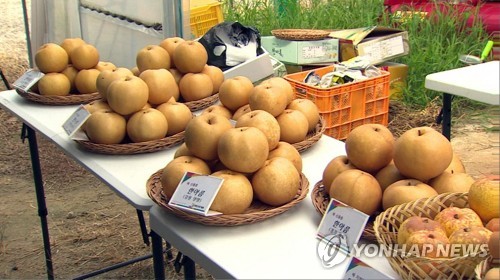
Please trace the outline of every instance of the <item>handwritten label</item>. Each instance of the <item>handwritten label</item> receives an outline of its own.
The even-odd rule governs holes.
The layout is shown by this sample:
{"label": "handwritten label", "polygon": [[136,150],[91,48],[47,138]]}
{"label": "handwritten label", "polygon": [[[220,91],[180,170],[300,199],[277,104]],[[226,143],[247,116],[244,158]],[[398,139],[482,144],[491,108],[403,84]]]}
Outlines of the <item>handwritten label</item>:
{"label": "handwritten label", "polygon": [[70,137],[74,135],[76,131],[78,131],[88,118],[89,118],[91,114],[88,110],[87,111],[83,105],[80,105],[70,117],[64,122],[63,127],[64,130]]}
{"label": "handwritten label", "polygon": [[355,257],[353,257],[348,267],[343,279],[350,280],[354,280],[375,279],[392,279],[394,278],[377,270],[360,260]]}
{"label": "handwritten label", "polygon": [[335,199],[331,199],[320,224],[317,233],[317,237],[321,240],[328,242],[336,237],[342,241],[338,245],[342,251],[348,254],[351,252],[350,248],[353,248],[353,244],[358,242],[369,218],[369,216],[364,213],[345,204]]}
{"label": "handwritten label", "polygon": [[44,75],[44,73],[34,69],[30,69],[26,72],[20,77],[12,84],[13,87],[22,91],[26,92],[41,79]]}
{"label": "handwritten label", "polygon": [[206,216],[219,215],[223,213],[210,210],[210,207],[218,192],[223,183],[223,179],[218,177],[207,175],[202,175],[191,172],[186,172],[181,180],[169,202],[170,206],[194,213]]}

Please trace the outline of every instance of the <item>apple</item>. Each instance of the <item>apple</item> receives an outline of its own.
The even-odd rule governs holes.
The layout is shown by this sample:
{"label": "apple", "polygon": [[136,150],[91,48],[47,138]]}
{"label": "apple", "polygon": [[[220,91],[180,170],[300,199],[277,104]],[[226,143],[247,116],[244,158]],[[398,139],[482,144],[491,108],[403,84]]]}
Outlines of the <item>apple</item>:
{"label": "apple", "polygon": [[168,37],[170,38],[166,38],[160,42],[159,46],[163,48],[168,52],[171,62],[171,68],[175,68],[175,63],[174,56],[173,56],[175,48],[181,43],[185,41],[183,38],[179,37]]}
{"label": "apple", "polygon": [[439,212],[433,219],[438,222],[442,225],[446,232],[447,236],[451,236],[454,231],[467,227],[471,227],[478,226],[482,227],[483,224],[479,216],[472,209],[468,208],[460,208],[452,206],[453,207],[448,207]]}
{"label": "apple", "polygon": [[94,112],[101,110],[113,110],[109,106],[107,102],[101,99],[99,99],[97,100],[91,101],[91,102],[84,105],[84,107],[88,112],[92,114]]}
{"label": "apple", "polygon": [[[83,39],[78,37],[73,37],[75,38],[65,38],[60,44],[60,45],[66,52],[69,58],[72,51],[76,48],[86,43]],[[71,64],[71,59],[69,59],[68,64]]]}
{"label": "apple", "polygon": [[215,104],[208,107],[204,110],[203,110],[201,114],[205,114],[210,113],[218,114],[227,118],[227,119],[231,119],[232,115],[231,111],[227,108],[225,107],[221,104]]}
{"label": "apple", "polygon": [[[406,248],[410,252],[416,249],[412,246],[416,246],[418,248],[417,252],[419,257],[438,258],[445,258],[448,256],[447,251],[442,249],[450,245],[450,241],[446,235],[437,231],[417,231],[407,237]],[[433,263],[427,262],[417,263],[425,272],[431,267],[425,267]]]}
{"label": "apple", "polygon": [[297,110],[287,109],[280,114],[276,118],[280,128],[280,141],[284,141],[292,144],[300,142],[305,140],[307,135],[308,129],[308,123],[307,119],[303,113]]}
{"label": "apple", "polygon": [[66,76],[70,82],[71,88],[69,93],[74,92],[76,91],[75,82],[74,83],[77,73],[78,75],[79,70],[78,70],[71,65],[68,65],[61,73],[65,75],[67,75]]}
{"label": "apple", "polygon": [[492,259],[492,263],[496,264],[496,265],[500,264],[500,232],[498,231],[493,231],[488,241],[488,246],[490,254]]}
{"label": "apple", "polygon": [[382,191],[376,179],[370,174],[357,169],[349,169],[341,173],[335,178],[331,184],[329,192],[330,197],[340,201],[368,215],[373,215],[380,207],[382,199]]}
{"label": "apple", "polygon": [[179,43],[175,49],[173,55],[175,63],[176,68],[182,73],[197,73],[201,72],[207,63],[208,59],[208,55],[206,49],[200,42],[192,40],[186,40],[186,41]]}
{"label": "apple", "polygon": [[[487,244],[489,241],[490,237],[492,233],[491,231],[482,226],[473,226],[469,227],[464,227],[454,231],[449,237],[450,243],[453,244],[465,244],[463,245],[472,244],[476,245]],[[459,254],[463,255],[463,251],[461,249]]]}
{"label": "apple", "polygon": [[257,128],[263,132],[267,139],[268,143],[269,150],[272,150],[276,148],[280,139],[280,126],[277,119],[269,113],[265,111],[261,110],[254,110],[244,114],[236,121],[235,127],[253,127]]}
{"label": "apple", "polygon": [[269,152],[268,159],[269,159],[277,157],[281,157],[289,159],[294,165],[299,173],[303,172],[302,171],[303,164],[302,163],[302,158],[299,152],[293,145],[286,142],[280,141],[274,149]]}
{"label": "apple", "polygon": [[345,145],[347,156],[356,167],[366,172],[375,174],[378,171],[389,164],[393,158],[395,140],[392,134],[388,128],[380,124],[374,124],[371,123],[358,126],[348,133],[345,141]]}
{"label": "apple", "polygon": [[243,115],[251,111],[249,104],[246,104],[236,110],[233,114],[232,119],[236,121]]}
{"label": "apple", "polygon": [[422,198],[426,198],[433,197],[439,194],[430,186],[426,184],[421,181],[414,179],[404,179],[395,182],[390,185],[384,190],[383,195],[382,205],[384,210],[394,206],[410,202]]}
{"label": "apple", "polygon": [[65,74],[59,73],[46,73],[37,83],[39,94],[46,96],[65,96],[70,93],[71,85],[69,80]]}
{"label": "apple", "polygon": [[390,162],[390,163],[378,171],[375,175],[375,177],[379,183],[383,191],[390,185],[395,182],[400,180],[407,179],[407,177],[403,176],[399,171],[395,165],[393,161]]}
{"label": "apple", "polygon": [[395,141],[394,148],[394,162],[399,171],[405,176],[425,182],[441,174],[450,164],[453,156],[453,152],[451,144],[448,139],[439,132],[430,127],[418,127],[407,130]]}
{"label": "apple", "polygon": [[81,69],[77,74],[74,80],[74,84],[78,92],[82,94],[86,94],[93,93],[97,92],[96,81],[101,72],[99,70],[95,69]]}
{"label": "apple", "polygon": [[54,73],[63,71],[67,67],[69,59],[68,55],[64,48],[57,44],[53,43],[46,43],[39,47],[34,56],[35,63],[38,69],[43,73]]}
{"label": "apple", "polygon": [[70,54],[70,58],[72,65],[76,68],[80,70],[85,69],[90,69],[95,67],[99,62],[100,57],[99,52],[96,47],[90,44],[85,43],[79,46],[72,50]]}
{"label": "apple", "polygon": [[210,175],[211,173],[210,167],[208,165],[205,161],[199,158],[192,156],[180,156],[170,161],[162,170],[160,178],[162,189],[167,198],[170,199],[174,193],[181,180],[186,172],[191,172],[202,175]]}
{"label": "apple", "polygon": [[496,179],[486,178],[482,178],[477,180],[471,185],[468,195],[468,199],[469,207],[476,212],[480,216],[484,223],[488,223],[491,219],[500,217],[500,180]]}
{"label": "apple", "polygon": [[288,104],[287,109],[290,109],[297,110],[303,113],[306,117],[308,121],[308,132],[313,131],[314,131],[320,120],[320,115],[319,110],[316,104],[312,101],[308,99],[305,99],[301,98],[299,99],[295,99],[293,100]]}
{"label": "apple", "polygon": [[251,110],[263,110],[268,112],[276,117],[283,113],[287,106],[288,102],[287,96],[283,89],[275,85],[267,84],[260,84],[255,86],[250,94],[249,98],[249,102]]}
{"label": "apple", "polygon": [[170,69],[170,57],[167,51],[163,48],[157,45],[147,45],[139,50],[136,56],[136,64],[140,73],[146,70],[151,69]]}
{"label": "apple", "polygon": [[191,110],[186,105],[182,103],[172,102],[167,102],[157,106],[156,109],[164,115],[168,122],[168,126],[167,137],[184,131],[186,127],[189,122],[193,117]]}
{"label": "apple", "polygon": [[485,274],[483,279],[486,280],[495,280],[500,279],[500,268],[498,267],[494,267],[489,269],[488,270]]}
{"label": "apple", "polygon": [[219,68],[215,66],[209,65],[205,65],[205,66],[201,72],[202,73],[206,74],[211,78],[213,86],[212,94],[218,93],[221,85],[223,83],[224,79],[224,75],[223,71]]}
{"label": "apple", "polygon": [[99,61],[97,65],[94,68],[102,72],[102,71],[107,70],[113,70],[117,68],[117,66],[111,62],[105,61]]}
{"label": "apple", "polygon": [[126,135],[126,121],[124,117],[110,110],[100,110],[91,114],[85,123],[85,131],[90,141],[94,143],[101,144],[117,144],[121,143],[124,139]]}
{"label": "apple", "polygon": [[254,194],[259,201],[272,206],[281,206],[293,200],[298,193],[301,182],[301,176],[291,161],[285,158],[277,157],[265,161],[264,165],[253,174],[251,181],[254,190]]}
{"label": "apple", "polygon": [[180,94],[185,101],[193,101],[200,100],[207,97],[211,96],[213,91],[213,86],[212,82],[210,78],[207,74],[201,73],[187,73],[180,79],[179,86]]}
{"label": "apple", "polygon": [[267,84],[281,88],[287,97],[287,104],[290,104],[295,98],[295,93],[293,88],[291,84],[285,79],[281,77],[272,77],[263,81],[261,84]]}
{"label": "apple", "polygon": [[219,190],[210,207],[210,209],[225,214],[242,214],[249,208],[253,200],[253,190],[252,185],[248,178],[244,174],[230,170],[222,170],[212,173],[212,176],[218,177],[223,179],[223,182]]}
{"label": "apple", "polygon": [[493,232],[498,231],[500,231],[500,218],[493,218],[488,222],[486,223],[485,227],[491,231]]}
{"label": "apple", "polygon": [[331,185],[333,181],[338,175],[344,171],[351,169],[357,169],[349,160],[346,155],[339,155],[332,159],[327,165],[323,171],[322,178],[322,182],[326,192],[329,193]]}
{"label": "apple", "polygon": [[231,78],[224,80],[220,86],[219,91],[219,99],[222,104],[226,107],[233,112],[244,106],[249,104],[249,97],[253,90],[254,86],[250,79],[244,76],[236,76]]}
{"label": "apple", "polygon": [[429,180],[428,184],[434,188],[438,193],[438,194],[450,192],[453,193],[469,192],[470,186],[476,181],[473,177],[466,173],[457,173],[452,170],[449,172],[444,172],[440,175],[436,177]]}
{"label": "apple", "polygon": [[177,84],[173,76],[168,70],[164,69],[146,69],[140,73],[139,77],[147,84],[149,91],[148,103],[154,105],[158,105],[168,101],[172,97],[179,94],[179,89]]}
{"label": "apple", "polygon": [[128,76],[133,76],[133,73],[127,68],[121,67],[119,67],[113,70],[105,70],[101,71],[97,78],[96,83],[96,87],[102,99],[105,101],[107,100],[107,90],[110,84],[114,81],[120,78]]}
{"label": "apple", "polygon": [[136,143],[149,141],[162,139],[166,136],[168,129],[168,122],[163,113],[153,108],[146,108],[148,109],[143,109],[135,113],[128,119],[127,124],[127,134],[132,142]]}
{"label": "apple", "polygon": [[403,222],[400,226],[397,232],[397,242],[401,245],[406,244],[408,237],[412,234],[416,232],[423,231],[429,231],[438,232],[446,237],[446,232],[440,223],[429,218],[425,217],[416,216],[412,216],[405,220]]}
{"label": "apple", "polygon": [[147,104],[148,98],[148,92],[149,92],[147,84],[141,79],[133,75],[129,75],[118,79],[114,81],[108,86],[106,97],[109,106],[116,112],[125,116],[136,112],[142,109]]}
{"label": "apple", "polygon": [[185,129],[185,142],[189,150],[196,156],[205,160],[214,160],[218,158],[218,153],[217,149],[219,140],[223,133],[232,128],[231,122],[226,117],[211,113],[209,114],[204,114],[197,116],[190,120]]}

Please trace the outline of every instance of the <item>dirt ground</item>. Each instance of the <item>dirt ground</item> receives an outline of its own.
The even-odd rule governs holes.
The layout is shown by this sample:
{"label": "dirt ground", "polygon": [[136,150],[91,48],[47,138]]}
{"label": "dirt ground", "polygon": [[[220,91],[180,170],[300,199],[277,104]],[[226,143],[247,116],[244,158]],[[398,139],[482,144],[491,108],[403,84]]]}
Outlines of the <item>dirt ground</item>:
{"label": "dirt ground", "polygon": [[[51,240],[55,277],[61,279],[72,278],[113,264],[150,253],[150,248],[143,243],[135,210],[92,175],[66,156],[46,139],[38,136],[41,164],[49,213],[48,220]],[[45,262],[29,153],[28,144],[20,139],[22,123],[0,108],[0,278],[33,279],[46,277]],[[486,107],[480,110],[454,113],[452,132],[452,144],[455,151],[461,156],[468,173],[477,178],[487,174],[499,174],[499,107]],[[8,81],[13,82],[28,68],[22,12],[20,1],[0,0],[2,11],[0,22],[2,33],[0,37],[0,66]],[[412,110],[398,103],[392,103],[390,114],[391,122],[389,126],[396,136],[410,127],[425,125],[438,127],[433,121],[440,107],[436,103],[421,111]],[[154,279],[152,261],[147,260],[101,275],[95,278]],[[174,272],[171,262],[166,269],[168,278],[179,279],[183,276]],[[202,268],[197,269],[200,278],[210,277]],[[6,89],[2,82],[0,90]],[[149,216],[145,213],[147,223]]]}

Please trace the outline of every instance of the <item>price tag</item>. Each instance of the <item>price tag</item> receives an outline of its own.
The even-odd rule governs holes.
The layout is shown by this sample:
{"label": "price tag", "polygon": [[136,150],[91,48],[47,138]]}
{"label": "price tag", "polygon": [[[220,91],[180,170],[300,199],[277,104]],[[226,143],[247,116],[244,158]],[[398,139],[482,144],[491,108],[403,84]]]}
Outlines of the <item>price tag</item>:
{"label": "price tag", "polygon": [[343,279],[355,280],[372,279],[392,279],[394,278],[373,268],[355,257],[353,257],[348,267]]}
{"label": "price tag", "polygon": [[210,207],[218,192],[222,184],[224,179],[218,177],[207,175],[202,175],[191,172],[186,172],[181,180],[169,202],[169,205],[175,207],[194,213],[206,216],[218,215],[223,213],[210,210]]}
{"label": "price tag", "polygon": [[79,130],[86,120],[90,117],[91,113],[85,109],[84,105],[80,105],[70,117],[64,122],[63,127],[64,131],[71,137],[75,132]]}
{"label": "price tag", "polygon": [[12,84],[13,87],[22,91],[26,92],[41,79],[44,75],[45,74],[37,70],[31,69],[26,72],[20,77]]}
{"label": "price tag", "polygon": [[331,242],[331,240],[341,240],[336,245],[347,254],[351,252],[350,248],[353,248],[353,244],[358,242],[369,218],[369,216],[364,213],[345,204],[335,199],[331,199],[320,224],[317,233],[317,237],[321,240],[327,242]]}

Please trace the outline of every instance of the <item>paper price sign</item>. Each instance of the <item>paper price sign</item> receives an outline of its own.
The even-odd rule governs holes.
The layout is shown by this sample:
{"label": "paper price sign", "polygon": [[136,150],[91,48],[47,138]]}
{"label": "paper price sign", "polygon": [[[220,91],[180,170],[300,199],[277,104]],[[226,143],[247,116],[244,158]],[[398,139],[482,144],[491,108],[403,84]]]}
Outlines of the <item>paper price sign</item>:
{"label": "paper price sign", "polygon": [[[328,242],[331,240],[338,239],[342,241],[338,244],[333,244],[336,245],[347,254],[349,254],[353,245],[358,242],[369,218],[369,216],[364,213],[345,204],[335,199],[331,199],[320,224],[317,233],[317,237],[321,240]],[[334,237],[340,237],[338,238],[332,238]]]}
{"label": "paper price sign", "polygon": [[219,190],[223,182],[223,179],[218,177],[206,175],[202,175],[191,172],[186,172],[181,180],[169,202],[170,206],[194,213],[206,216],[218,215],[223,213],[210,210],[209,209]]}
{"label": "paper price sign", "polygon": [[37,70],[31,69],[26,72],[13,83],[13,87],[22,91],[26,92],[44,76],[44,73],[41,72]]}
{"label": "paper price sign", "polygon": [[348,267],[343,279],[350,280],[376,279],[394,279],[388,275],[381,272],[373,268],[355,257],[353,257]]}
{"label": "paper price sign", "polygon": [[64,122],[63,127],[64,131],[70,136],[72,136],[83,124],[90,116],[90,112],[85,109],[83,105],[80,105],[70,117]]}

